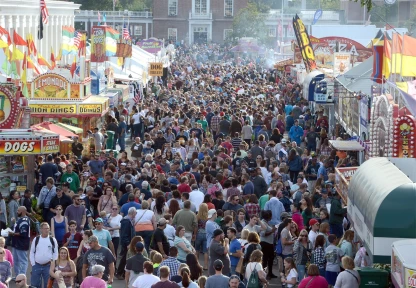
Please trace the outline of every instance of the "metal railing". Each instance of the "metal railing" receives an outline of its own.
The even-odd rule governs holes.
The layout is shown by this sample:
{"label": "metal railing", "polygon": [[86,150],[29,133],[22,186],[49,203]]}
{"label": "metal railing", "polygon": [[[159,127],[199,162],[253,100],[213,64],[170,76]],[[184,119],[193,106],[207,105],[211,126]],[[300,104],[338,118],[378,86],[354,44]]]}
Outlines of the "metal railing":
{"label": "metal railing", "polygon": [[[153,13],[149,11],[100,11],[100,13],[103,17],[104,13],[107,17],[130,17],[147,18],[151,18],[153,17]],[[98,11],[88,10],[80,10],[79,13],[75,14],[77,16],[85,16],[83,17],[97,16],[98,18]]]}
{"label": "metal railing", "polygon": [[191,10],[189,13],[189,18],[190,20],[197,19],[203,19],[212,20],[212,12],[207,13],[203,14],[197,13],[193,13]]}

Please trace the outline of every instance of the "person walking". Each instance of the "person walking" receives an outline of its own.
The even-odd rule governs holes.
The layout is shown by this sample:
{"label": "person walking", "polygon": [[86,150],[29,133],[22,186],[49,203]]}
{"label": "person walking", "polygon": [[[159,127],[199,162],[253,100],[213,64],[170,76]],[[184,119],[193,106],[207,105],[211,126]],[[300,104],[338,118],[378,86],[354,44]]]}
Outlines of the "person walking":
{"label": "person walking", "polygon": [[187,242],[195,241],[198,229],[198,223],[196,214],[191,211],[191,201],[187,200],[189,201],[185,201],[183,205],[183,209],[179,210],[175,215],[173,219],[172,225],[175,226],[182,225],[185,229],[185,238],[189,241]]}
{"label": "person walking", "polygon": [[[206,281],[205,288],[211,288],[228,287],[229,278],[226,273],[223,272],[224,266],[223,262],[219,259],[218,259],[214,261],[213,260],[212,267],[215,271],[215,273],[208,277]],[[211,265],[210,268],[211,270]]]}
{"label": "person walking", "polygon": [[100,244],[102,246],[110,249],[114,256],[115,257],[116,256],[115,252],[114,247],[110,233],[110,232],[103,228],[103,220],[102,218],[98,218],[94,220],[94,224],[95,228],[93,231],[93,235],[97,237]]}
{"label": "person walking", "polygon": [[45,222],[50,223],[50,219],[53,217],[53,213],[50,211],[49,206],[51,201],[56,195],[56,186],[54,185],[55,181],[52,177],[48,177],[46,180],[46,184],[41,190],[39,196],[38,207],[42,209],[42,216],[45,221]]}
{"label": "person walking", "polygon": [[130,207],[127,214],[120,222],[120,242],[121,250],[119,255],[121,258],[117,269],[116,278],[120,280],[125,278],[123,277],[124,273],[126,264],[128,247],[131,241],[135,235],[134,226],[134,220],[137,213],[136,208]]}
{"label": "person walking", "polygon": [[107,283],[103,280],[102,279],[102,275],[103,277],[105,271],[105,267],[101,265],[94,265],[91,269],[91,276],[86,277],[82,282],[80,288],[89,288],[93,287],[98,288],[107,288]]}
{"label": "person walking", "polygon": [[4,248],[0,248],[0,282],[3,283],[8,286],[12,278],[12,268],[11,264],[5,257],[5,250]]}
{"label": "person walking", "polygon": [[[69,222],[73,220],[77,223],[77,231],[80,232],[83,230],[86,222],[87,217],[86,215],[87,209],[86,211],[86,206],[80,205],[81,201],[80,195],[76,194],[72,197],[73,204],[69,205],[66,209],[64,214],[67,219],[68,223]],[[83,198],[86,199],[88,198]]]}
{"label": "person walking", "polygon": [[59,250],[59,255],[57,260],[51,262],[49,274],[54,279],[53,284],[53,288],[58,288],[62,283],[69,288],[73,286],[74,278],[77,274],[75,264],[70,258],[69,252],[66,247],[61,247]]}
{"label": "person walking", "polygon": [[49,236],[50,228],[49,224],[45,222],[40,224],[41,235],[38,236],[32,241],[30,251],[30,261],[32,266],[31,283],[33,286],[46,288],[48,281],[50,273],[50,269],[51,261],[54,261],[58,259],[58,244],[55,238]]}
{"label": "person walking", "polygon": [[132,286],[132,288],[151,288],[153,284],[154,284],[160,281],[160,278],[154,275],[153,274],[154,270],[153,265],[153,263],[149,261],[145,261],[147,262],[144,262],[143,267],[144,274],[138,277],[134,282]]}
{"label": "person walking", "polygon": [[143,255],[144,248],[144,244],[141,242],[137,242],[135,246],[136,252],[136,254],[128,259],[125,266],[125,278],[126,286],[130,288],[131,288],[133,284],[137,278],[138,277],[144,273],[143,266],[146,261],[150,261],[148,258]]}
{"label": "person walking", "polygon": [[229,239],[224,237],[224,233],[222,229],[216,229],[213,234],[212,239],[211,245],[209,247],[209,265],[208,267],[209,275],[214,275],[217,271],[214,264],[217,259],[223,263],[222,272],[225,276],[230,274],[230,259],[228,254],[229,252]]}
{"label": "person walking", "polygon": [[17,216],[18,218],[15,226],[13,232],[8,233],[12,238],[12,243],[13,251],[12,251],[14,263],[14,269],[15,275],[26,274],[28,265],[28,252],[30,245],[30,221],[26,214],[27,211],[25,206],[20,206],[17,211]]}

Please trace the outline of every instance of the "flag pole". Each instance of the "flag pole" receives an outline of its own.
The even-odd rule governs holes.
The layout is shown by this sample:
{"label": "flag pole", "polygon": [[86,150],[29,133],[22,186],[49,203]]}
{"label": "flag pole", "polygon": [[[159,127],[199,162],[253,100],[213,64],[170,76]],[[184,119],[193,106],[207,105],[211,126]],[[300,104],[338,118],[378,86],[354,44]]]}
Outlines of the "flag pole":
{"label": "flag pole", "polygon": [[[395,67],[396,63],[394,54],[395,50],[394,49],[395,45],[394,41],[395,37],[394,36],[394,31],[392,31],[392,37],[391,54],[391,70],[389,79],[391,82],[395,82],[396,78],[396,74],[395,76],[396,71]],[[396,93],[394,88],[393,91],[393,98],[395,104],[395,95]],[[394,73],[394,77],[393,75]]]}
{"label": "flag pole", "polygon": [[405,40],[405,32],[403,32],[402,41],[402,46],[401,57],[400,72],[400,80],[401,82],[403,78],[402,74],[403,64],[403,60]]}

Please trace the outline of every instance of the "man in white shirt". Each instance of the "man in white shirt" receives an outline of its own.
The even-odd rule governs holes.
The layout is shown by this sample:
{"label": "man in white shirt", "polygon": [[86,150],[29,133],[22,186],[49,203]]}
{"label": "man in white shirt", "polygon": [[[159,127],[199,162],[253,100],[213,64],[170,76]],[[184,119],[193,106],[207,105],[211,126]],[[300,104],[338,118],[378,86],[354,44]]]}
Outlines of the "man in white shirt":
{"label": "man in white shirt", "polygon": [[309,224],[309,225],[311,228],[310,232],[309,233],[308,238],[312,245],[313,248],[315,246],[315,242],[316,238],[318,235],[320,225],[317,219],[310,219]]}
{"label": "man in white shirt", "polygon": [[58,259],[58,244],[55,238],[50,236],[49,235],[50,228],[48,223],[44,222],[40,226],[41,234],[42,235],[38,236],[32,241],[30,251],[30,262],[32,266],[31,281],[31,285],[35,287],[41,287],[42,280],[43,278],[43,287],[46,287],[49,278],[50,262]]}
{"label": "man in white shirt", "polygon": [[141,129],[141,119],[140,121],[141,116],[137,109],[132,117],[133,121],[133,125],[134,137],[139,137],[144,138],[140,135]]}
{"label": "man in white shirt", "polygon": [[144,274],[138,277],[134,282],[132,286],[134,288],[151,288],[153,284],[154,284],[160,281],[159,277],[153,275],[153,266],[152,262],[148,261],[144,262],[143,267]]}
{"label": "man in white shirt", "polygon": [[251,218],[249,222],[243,229],[246,229],[250,231],[248,232],[253,232],[260,233],[260,231],[265,230],[266,230],[267,227],[266,226],[263,222],[259,221],[259,217],[257,215],[253,214],[252,216],[251,214]]}
{"label": "man in white shirt", "polygon": [[199,190],[197,184],[192,184],[191,188],[192,190],[190,194],[189,195],[189,200],[194,204],[196,208],[196,213],[197,211],[198,213],[200,204],[202,204],[204,199],[204,193]]}

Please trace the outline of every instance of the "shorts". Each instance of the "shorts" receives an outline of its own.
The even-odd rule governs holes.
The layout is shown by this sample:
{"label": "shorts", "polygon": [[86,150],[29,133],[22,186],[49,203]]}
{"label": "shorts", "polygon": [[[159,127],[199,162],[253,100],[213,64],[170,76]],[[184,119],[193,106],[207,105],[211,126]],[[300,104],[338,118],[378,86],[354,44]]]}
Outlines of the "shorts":
{"label": "shorts", "polygon": [[202,232],[198,232],[196,237],[195,244],[195,249],[197,252],[206,253],[207,253],[207,244],[206,233]]}
{"label": "shorts", "polygon": [[336,282],[338,274],[338,272],[336,272],[326,271],[325,274],[325,279],[327,280],[328,284],[334,286]]}

